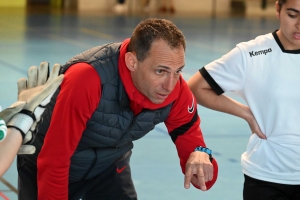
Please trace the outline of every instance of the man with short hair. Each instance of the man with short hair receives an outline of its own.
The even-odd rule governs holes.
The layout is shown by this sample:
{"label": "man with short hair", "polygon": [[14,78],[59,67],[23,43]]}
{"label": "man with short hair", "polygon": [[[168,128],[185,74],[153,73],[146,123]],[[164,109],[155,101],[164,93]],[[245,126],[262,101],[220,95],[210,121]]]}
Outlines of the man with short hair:
{"label": "man with short hair", "polygon": [[159,123],[164,122],[172,140],[176,146],[180,160],[182,171],[185,175],[184,187],[189,189],[190,183],[202,190],[207,190],[215,183],[218,171],[216,160],[211,156],[211,150],[206,147],[200,127],[200,122],[194,97],[181,75],[182,70],[185,64],[185,38],[181,31],[170,21],[163,19],[148,19],[138,24],[133,33],[131,38],[119,43],[113,43],[95,47],[76,56],[69,60],[60,70],[65,78],[47,106],[30,144],[36,147],[35,155],[18,155],[19,185],[19,199],[58,199],[138,199],[132,180],[129,162],[133,145],[132,141],[139,139],[151,131]]}

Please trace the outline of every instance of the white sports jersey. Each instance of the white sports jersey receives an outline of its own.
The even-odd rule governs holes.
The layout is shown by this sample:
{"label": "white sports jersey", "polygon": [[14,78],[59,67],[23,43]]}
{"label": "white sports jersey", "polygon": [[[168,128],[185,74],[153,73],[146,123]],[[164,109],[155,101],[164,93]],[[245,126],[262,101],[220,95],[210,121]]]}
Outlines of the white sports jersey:
{"label": "white sports jersey", "polygon": [[233,91],[240,95],[245,101],[250,108],[267,140],[260,139],[256,134],[252,134],[248,142],[247,151],[242,154],[241,161],[244,173],[249,176],[260,180],[291,185],[300,184],[300,81],[300,50],[285,50],[279,40],[275,32],[259,36],[253,40],[239,44],[227,54],[223,56],[219,59],[209,64],[200,70],[203,76],[215,91]]}

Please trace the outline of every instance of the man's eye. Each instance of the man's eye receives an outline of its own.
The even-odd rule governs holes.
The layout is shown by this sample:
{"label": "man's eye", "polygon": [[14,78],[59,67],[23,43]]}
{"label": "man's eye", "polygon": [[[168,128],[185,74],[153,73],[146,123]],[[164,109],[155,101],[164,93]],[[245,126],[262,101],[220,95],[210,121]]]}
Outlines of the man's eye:
{"label": "man's eye", "polygon": [[163,70],[156,70],[157,75],[158,74],[162,74],[163,72]]}
{"label": "man's eye", "polygon": [[182,70],[179,70],[175,73],[178,74],[182,73]]}

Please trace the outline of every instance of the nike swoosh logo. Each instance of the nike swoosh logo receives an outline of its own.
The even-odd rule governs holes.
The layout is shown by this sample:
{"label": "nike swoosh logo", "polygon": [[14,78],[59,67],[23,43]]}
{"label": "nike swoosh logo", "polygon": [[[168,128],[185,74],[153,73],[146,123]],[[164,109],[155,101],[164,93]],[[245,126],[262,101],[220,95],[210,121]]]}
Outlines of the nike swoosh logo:
{"label": "nike swoosh logo", "polygon": [[194,97],[192,101],[192,106],[190,108],[188,105],[188,111],[189,113],[193,113],[194,109]]}
{"label": "nike swoosh logo", "polygon": [[126,165],[120,169],[117,167],[116,171],[118,172],[116,173],[121,173],[123,170],[124,172],[124,170],[126,167]]}

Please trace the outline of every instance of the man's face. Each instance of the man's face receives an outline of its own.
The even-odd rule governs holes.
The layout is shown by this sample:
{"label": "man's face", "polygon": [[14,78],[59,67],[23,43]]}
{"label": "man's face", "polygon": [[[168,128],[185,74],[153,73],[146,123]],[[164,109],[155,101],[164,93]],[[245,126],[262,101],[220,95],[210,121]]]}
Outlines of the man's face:
{"label": "man's face", "polygon": [[300,49],[300,0],[287,0],[287,2],[286,3],[282,5],[281,10],[279,10],[279,6],[276,2],[276,7],[277,11],[276,13],[278,18],[280,22],[280,29],[278,32],[278,36],[281,42],[286,50],[295,50]]}
{"label": "man's face", "polygon": [[171,49],[166,42],[162,40],[158,40],[153,43],[146,59],[141,62],[137,61],[135,69],[131,71],[132,80],[134,84],[140,92],[144,95],[152,102],[156,104],[163,103],[168,96],[173,90],[176,84],[180,77],[181,71],[185,64],[185,54],[184,50],[182,46],[175,49]]}

